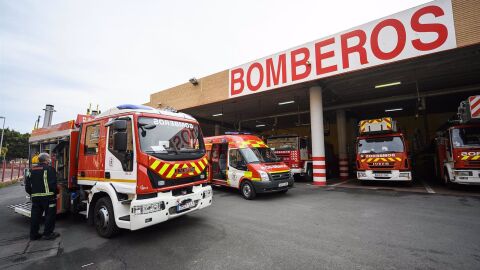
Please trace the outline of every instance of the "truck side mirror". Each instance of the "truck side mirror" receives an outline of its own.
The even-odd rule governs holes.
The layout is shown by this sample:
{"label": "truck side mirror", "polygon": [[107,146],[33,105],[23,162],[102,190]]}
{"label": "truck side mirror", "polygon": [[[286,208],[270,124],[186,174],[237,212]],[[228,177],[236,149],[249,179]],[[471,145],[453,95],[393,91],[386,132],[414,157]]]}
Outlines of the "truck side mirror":
{"label": "truck side mirror", "polygon": [[114,149],[115,151],[124,152],[127,150],[127,132],[125,131],[118,131],[114,133]]}

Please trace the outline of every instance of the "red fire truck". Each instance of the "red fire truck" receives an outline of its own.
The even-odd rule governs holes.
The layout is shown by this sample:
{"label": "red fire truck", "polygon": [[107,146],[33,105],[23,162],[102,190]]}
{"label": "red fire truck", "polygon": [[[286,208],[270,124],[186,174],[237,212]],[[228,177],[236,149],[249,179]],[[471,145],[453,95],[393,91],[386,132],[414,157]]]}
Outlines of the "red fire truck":
{"label": "red fire truck", "polygon": [[480,95],[469,97],[469,99],[461,103],[458,109],[458,118],[450,123],[449,127],[437,133],[436,142],[436,174],[438,178],[442,179],[445,184],[449,185],[453,183],[462,184],[469,184],[480,185]]}
{"label": "red fire truck", "polygon": [[283,162],[287,164],[290,167],[292,174],[297,175],[304,176],[311,180],[313,177],[313,170],[311,157],[311,153],[309,145],[309,139],[306,137],[302,137],[295,135],[278,135],[276,136],[272,136],[267,139],[267,143],[274,151],[277,156],[281,158]]}
{"label": "red fire truck", "polygon": [[405,181],[411,184],[412,178],[411,165],[408,156],[408,150],[404,135],[397,131],[396,122],[389,117],[379,118],[381,119],[362,120],[359,124],[359,132],[360,136],[356,138],[356,145],[357,153],[356,157],[357,169],[357,179],[363,181],[367,180],[388,181]]}
{"label": "red fire truck", "polygon": [[207,151],[211,165],[211,182],[215,185],[227,186],[239,189],[244,197],[249,200],[255,198],[257,193],[286,192],[294,185],[294,181],[288,166],[280,160],[268,146],[257,136],[240,134],[234,135],[223,135],[204,138]]}
{"label": "red fire truck", "polygon": [[[198,122],[187,114],[161,110],[141,105],[120,105],[96,116],[80,115],[74,120],[34,130],[29,140],[31,153],[48,152],[52,155],[52,164],[57,170],[58,181],[57,214],[69,211],[83,213],[89,222],[95,225],[98,234],[104,237],[111,237],[121,229],[136,230],[162,222],[211,205],[212,201],[212,191],[207,182],[208,161],[201,131]],[[30,216],[31,203],[26,203],[12,207],[17,213]]]}

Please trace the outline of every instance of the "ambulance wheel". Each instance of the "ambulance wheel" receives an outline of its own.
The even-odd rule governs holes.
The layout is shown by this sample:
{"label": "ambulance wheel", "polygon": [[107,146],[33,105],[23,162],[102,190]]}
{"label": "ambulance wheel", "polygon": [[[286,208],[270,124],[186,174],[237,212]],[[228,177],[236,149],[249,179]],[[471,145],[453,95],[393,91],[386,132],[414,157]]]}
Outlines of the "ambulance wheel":
{"label": "ambulance wheel", "polygon": [[248,181],[243,181],[240,188],[242,195],[245,199],[250,200],[254,199],[256,197],[256,193],[254,188],[252,184]]}
{"label": "ambulance wheel", "polygon": [[113,207],[111,201],[108,197],[104,197],[99,199],[95,205],[94,212],[94,224],[99,235],[106,238],[109,238],[119,233],[120,230],[117,226],[115,222]]}

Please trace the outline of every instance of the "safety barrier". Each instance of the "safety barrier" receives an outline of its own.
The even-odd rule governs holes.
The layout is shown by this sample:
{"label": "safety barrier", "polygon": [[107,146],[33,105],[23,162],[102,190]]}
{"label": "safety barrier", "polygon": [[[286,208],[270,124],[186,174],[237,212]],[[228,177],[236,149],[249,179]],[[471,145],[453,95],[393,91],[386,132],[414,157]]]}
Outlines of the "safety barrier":
{"label": "safety barrier", "polygon": [[5,162],[7,161],[3,161],[1,162],[0,173],[0,181],[3,182],[7,182],[17,180],[23,177],[24,173],[24,169],[29,165],[25,162],[17,161]]}

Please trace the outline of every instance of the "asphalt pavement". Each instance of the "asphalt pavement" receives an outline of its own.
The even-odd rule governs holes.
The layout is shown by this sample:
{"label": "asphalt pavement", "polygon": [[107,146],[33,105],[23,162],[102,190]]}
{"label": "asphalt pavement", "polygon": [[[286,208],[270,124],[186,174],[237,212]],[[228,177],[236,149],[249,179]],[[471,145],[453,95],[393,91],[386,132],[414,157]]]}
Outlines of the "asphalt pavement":
{"label": "asphalt pavement", "polygon": [[[377,190],[334,187],[321,188],[298,182],[297,187],[284,194],[269,194],[252,201],[245,200],[234,190],[223,188],[215,188],[213,206],[149,228],[133,232],[124,231],[114,239],[102,239],[81,217],[69,215],[58,218],[57,229],[62,235],[58,243],[45,241],[35,243],[37,252],[29,252],[28,230],[29,220],[13,213],[6,205],[25,201],[23,188],[20,184],[0,189],[0,249],[0,268],[13,269],[277,269],[480,269],[480,197],[470,196],[458,196],[385,190]],[[5,250],[18,253],[8,255]]]}

